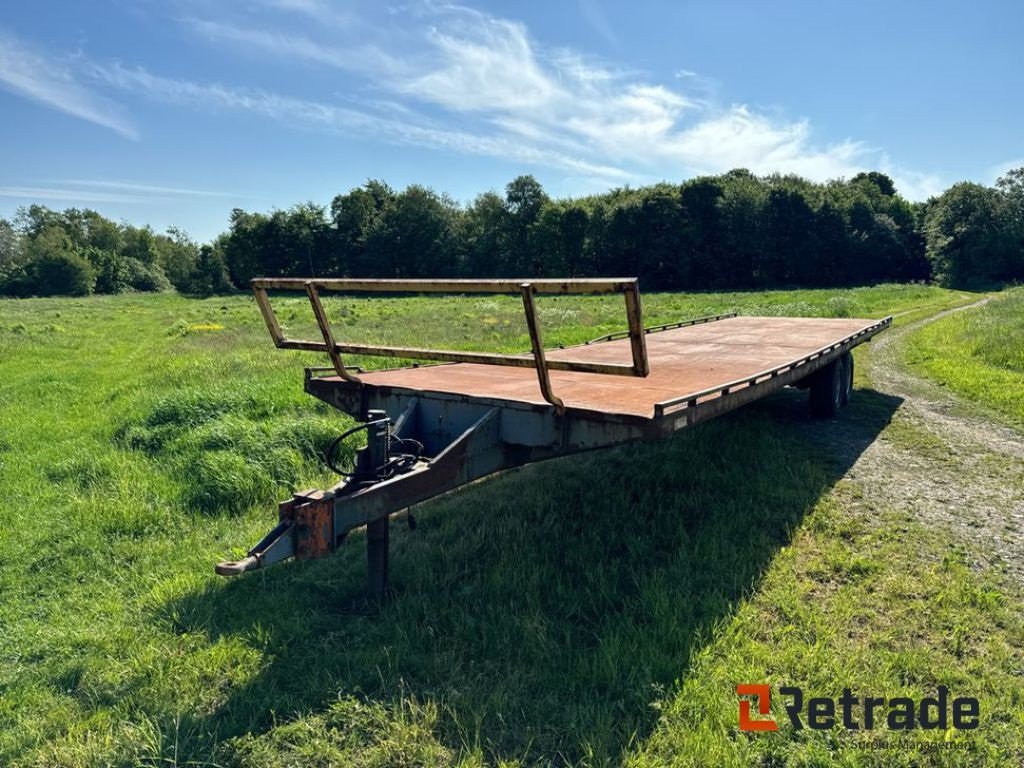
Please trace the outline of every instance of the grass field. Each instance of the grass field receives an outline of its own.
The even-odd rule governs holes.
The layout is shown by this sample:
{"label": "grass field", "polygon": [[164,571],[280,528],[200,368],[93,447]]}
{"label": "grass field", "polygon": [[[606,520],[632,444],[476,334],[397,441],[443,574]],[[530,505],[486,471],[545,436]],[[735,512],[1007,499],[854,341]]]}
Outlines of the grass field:
{"label": "grass field", "polygon": [[[302,363],[324,364],[319,356],[273,350],[249,296],[194,300],[170,295],[0,302],[0,765],[35,766],[748,765],[1001,765],[1024,758],[1021,682],[1024,636],[1019,596],[946,535],[863,499],[861,482],[844,478],[851,462],[876,438],[904,439],[887,427],[899,400],[862,385],[838,432],[806,420],[796,392],[781,395],[666,440],[562,459],[506,473],[419,508],[416,532],[392,524],[392,578],[397,596],[379,610],[361,599],[364,551],[358,538],[332,558],[271,569],[228,582],[212,575],[213,562],[240,553],[269,529],[276,500],[294,489],[334,482],[319,468],[318,453],[349,422],[302,393]],[[910,743],[867,747],[887,732],[792,731],[752,736],[736,731],[736,683],[797,684],[810,694],[930,695],[939,683],[982,701],[982,728],[970,733],[911,732]],[[328,307],[341,336],[369,341],[523,351],[529,346],[516,298],[475,299],[335,299]],[[884,286],[861,290],[644,296],[648,324],[715,312],[912,318],[974,299],[932,287]],[[623,327],[620,303],[600,298],[547,298],[539,302],[548,344],[577,342]],[[281,302],[284,324],[313,338],[303,301]],[[920,751],[938,743],[966,748]]]}
{"label": "grass field", "polygon": [[907,345],[905,359],[910,368],[938,382],[971,401],[996,411],[1018,427],[1024,426],[1024,288],[1007,292],[982,307],[950,315],[926,326],[912,334]]}

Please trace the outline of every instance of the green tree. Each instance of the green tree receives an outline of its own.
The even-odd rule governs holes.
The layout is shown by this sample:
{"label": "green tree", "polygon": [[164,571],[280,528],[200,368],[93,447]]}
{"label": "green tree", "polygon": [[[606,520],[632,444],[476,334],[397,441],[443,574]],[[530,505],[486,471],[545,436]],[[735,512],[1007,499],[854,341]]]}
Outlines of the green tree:
{"label": "green tree", "polygon": [[192,293],[203,295],[207,295],[227,293],[233,290],[224,256],[224,248],[226,236],[222,235],[212,244],[205,244],[199,248],[197,263],[187,290]]}
{"label": "green tree", "polygon": [[[154,235],[151,244],[154,255],[153,263],[177,290],[187,291],[197,266],[199,246],[184,230],[176,227],[169,227],[165,234]],[[156,272],[150,270],[153,277],[159,282]],[[135,258],[129,253],[123,253],[128,259]],[[137,285],[138,290],[144,290]]]}
{"label": "green tree", "polygon": [[504,201],[499,195],[493,192],[487,192],[478,196],[463,214],[459,231],[462,250],[465,256],[463,273],[471,277],[510,276],[508,252],[508,220],[509,214]]}
{"label": "green tree", "polygon": [[97,275],[91,264],[79,254],[60,224],[51,224],[36,233],[29,243],[29,264],[27,269],[32,293],[45,296],[56,295],[82,296],[92,293]]}
{"label": "green tree", "polygon": [[689,290],[696,290],[730,285],[729,280],[736,279],[736,274],[726,274],[719,268],[719,259],[725,239],[722,213],[718,205],[724,194],[723,186],[716,177],[700,177],[682,185],[680,193],[681,217],[681,266],[680,270],[683,286]]}
{"label": "green tree", "polygon": [[785,189],[772,189],[769,194],[767,211],[769,244],[768,250],[772,258],[763,263],[763,270],[760,275],[762,285],[798,284],[803,285],[820,285],[821,278],[814,236],[816,223],[815,215],[805,197],[798,192]]}
{"label": "green tree", "polygon": [[1002,280],[1015,281],[1024,280],[1024,166],[1009,171],[996,181],[996,188],[1000,196],[999,209],[1000,227],[1004,235],[1004,257],[1000,276]]}
{"label": "green tree", "polygon": [[963,287],[1001,279],[1003,275],[1005,235],[1000,226],[1000,198],[995,190],[970,182],[962,182],[954,185],[931,203],[925,217],[925,234],[927,253],[937,279],[945,285]]}
{"label": "green tree", "polygon": [[97,293],[108,294],[116,294],[124,292],[131,288],[131,273],[127,258],[113,251],[105,251],[89,246],[82,253],[95,270],[95,284],[94,289]]}
{"label": "green tree", "polygon": [[506,206],[508,213],[507,264],[500,265],[516,276],[532,276],[543,272],[542,253],[538,239],[531,234],[539,219],[542,208],[548,197],[539,182],[532,175],[521,175],[506,186]]}
{"label": "green tree", "polygon": [[395,192],[388,185],[376,180],[369,180],[365,185],[333,198],[330,209],[333,232],[328,235],[330,243],[329,249],[333,256],[328,259],[326,267],[335,274],[362,277],[373,275],[373,267],[367,255],[367,244],[370,234],[395,198]]}
{"label": "green tree", "polygon": [[275,276],[268,271],[267,266],[270,260],[266,256],[268,245],[268,217],[263,214],[250,213],[238,208],[232,210],[230,217],[230,228],[224,243],[224,256],[231,280],[236,285],[243,286],[248,284],[251,279],[258,276]]}
{"label": "green tree", "polygon": [[896,195],[895,185],[891,177],[883,173],[875,171],[857,173],[849,182],[854,185],[866,183],[875,187],[881,195],[889,197]]}
{"label": "green tree", "polygon": [[412,185],[395,197],[375,223],[367,239],[367,260],[376,276],[398,278],[449,277],[459,273],[461,266],[457,248],[456,227],[457,207],[448,197],[437,195],[433,190],[417,185]]}

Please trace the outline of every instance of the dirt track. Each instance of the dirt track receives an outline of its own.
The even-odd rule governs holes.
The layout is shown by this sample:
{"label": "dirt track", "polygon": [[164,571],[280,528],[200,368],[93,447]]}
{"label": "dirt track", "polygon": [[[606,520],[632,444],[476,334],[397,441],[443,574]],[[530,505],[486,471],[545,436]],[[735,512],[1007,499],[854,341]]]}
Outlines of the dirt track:
{"label": "dirt track", "polygon": [[[990,300],[986,299],[970,305],[942,312],[922,320],[889,330],[866,347],[867,354],[859,359],[873,391],[902,398],[889,427],[856,458],[846,477],[855,483],[867,508],[890,508],[928,526],[945,526],[975,564],[994,566],[1022,586],[1024,580],[1024,435],[987,417],[974,407],[932,382],[915,377],[900,362],[900,351],[908,333],[951,313],[975,309]],[[828,449],[842,454],[843,434],[852,437],[859,426],[854,418],[836,422]]]}

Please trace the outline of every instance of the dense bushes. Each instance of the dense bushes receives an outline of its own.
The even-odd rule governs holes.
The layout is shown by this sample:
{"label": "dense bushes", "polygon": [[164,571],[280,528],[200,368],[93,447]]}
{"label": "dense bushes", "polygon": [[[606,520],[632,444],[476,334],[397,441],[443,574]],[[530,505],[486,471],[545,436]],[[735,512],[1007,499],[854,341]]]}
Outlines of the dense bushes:
{"label": "dense bushes", "polygon": [[0,219],[0,294],[19,296],[98,293],[113,294],[129,291],[163,291],[173,289],[201,293],[229,290],[224,265],[218,254],[207,254],[180,230],[172,229],[166,234],[157,234],[148,228],[114,223],[94,211],[74,209],[57,212],[42,206],[34,205],[19,210],[13,224]]}
{"label": "dense bushes", "polygon": [[45,296],[56,295],[83,296],[92,292],[96,281],[96,273],[90,263],[73,252],[65,253],[57,251],[41,254],[29,264],[25,272],[26,283],[34,286],[34,293]]}
{"label": "dense bushes", "polygon": [[968,182],[956,184],[930,203],[925,218],[925,228],[928,255],[933,265],[936,278],[945,285],[966,286],[1024,280],[1024,167],[1010,172],[998,181],[995,189]]}
{"label": "dense bushes", "polygon": [[164,234],[107,220],[94,211],[71,209],[57,213],[39,205],[20,210],[13,225],[0,219],[0,294],[18,295],[167,290],[212,294],[243,286],[254,276],[449,277],[524,277],[638,275],[646,289],[691,290],[797,286],[822,287],[936,279],[947,285],[962,286],[1024,280],[1024,168],[1009,172],[992,188],[964,182],[925,203],[911,203],[899,196],[890,177],[874,171],[820,185],[795,176],[757,176],[741,168],[721,175],[567,200],[551,200],[534,178],[523,175],[507,185],[504,196],[488,191],[465,206],[418,184],[399,192],[376,180],[335,197],[328,208],[309,202],[267,214],[233,210],[228,231],[201,248],[176,228]]}

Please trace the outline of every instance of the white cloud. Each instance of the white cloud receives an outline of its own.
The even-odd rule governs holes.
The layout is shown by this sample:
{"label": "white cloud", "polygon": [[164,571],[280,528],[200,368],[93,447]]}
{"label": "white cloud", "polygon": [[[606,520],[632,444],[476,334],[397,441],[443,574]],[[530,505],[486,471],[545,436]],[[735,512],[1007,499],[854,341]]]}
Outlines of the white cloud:
{"label": "white cloud", "polygon": [[916,201],[924,201],[941,194],[950,185],[938,175],[933,173],[923,173],[901,169],[882,169],[893,178],[895,187],[899,193],[908,199]]}
{"label": "white cloud", "polygon": [[164,202],[169,198],[161,198],[148,195],[137,195],[100,192],[93,190],[87,190],[46,186],[47,187],[27,186],[1,186],[0,191],[0,197],[19,199],[30,201],[48,200],[75,203],[118,203],[143,204],[159,202]]}
{"label": "white cloud", "polygon": [[154,185],[120,181],[99,180],[66,179],[68,180],[58,180],[53,183],[78,187],[93,188],[152,194],[199,197],[236,197],[233,193]]}
{"label": "white cloud", "polygon": [[1008,172],[1015,169],[1024,167],[1024,158],[1018,158],[1006,161],[990,167],[987,171],[985,181],[993,186],[997,180]]}
{"label": "white cloud", "polygon": [[[293,126],[490,157],[568,172],[574,179],[611,184],[642,183],[745,167],[756,173],[797,173],[820,182],[874,168],[888,170],[908,197],[923,198],[942,188],[936,176],[895,167],[882,152],[853,139],[825,142],[816,139],[809,120],[788,118],[741,104],[718,104],[706,79],[681,68],[665,83],[644,73],[616,68],[575,51],[539,46],[523,24],[465,7],[418,2],[375,22],[348,11],[340,13],[323,0],[255,0],[239,5],[200,4],[210,18],[186,17],[180,22],[197,37],[263,59],[272,55],[291,65],[315,70],[318,87],[336,72],[341,101],[303,98],[264,89],[164,77],[142,68],[75,60],[75,73],[0,36],[0,84],[134,138],[136,133],[114,106],[81,83],[145,96],[159,102],[252,113]],[[590,0],[581,0],[581,12],[598,7]]]}
{"label": "white cloud", "polygon": [[0,87],[67,114],[110,129],[129,139],[138,140],[138,133],[119,106],[95,93],[78,81],[72,68],[73,60],[59,60],[43,54],[10,35],[0,31]]}
{"label": "white cloud", "polygon": [[308,62],[356,72],[367,72],[393,69],[398,66],[395,61],[377,49],[366,45],[356,45],[343,47],[320,44],[306,36],[283,33],[276,30],[256,29],[204,19],[188,18],[182,21],[198,35],[212,42],[226,42],[236,44],[244,49],[302,60]]}
{"label": "white cloud", "polygon": [[339,10],[327,2],[320,0],[260,0],[261,4],[269,8],[287,12],[295,12],[303,14],[320,23],[341,27],[349,27],[358,23],[358,19],[354,14]]}
{"label": "white cloud", "polygon": [[118,203],[141,204],[167,203],[183,197],[235,197],[227,193],[120,181],[73,179],[65,179],[24,186],[13,185],[0,187],[0,197],[19,199],[31,201],[45,200],[84,204],[95,203]]}
{"label": "white cloud", "polygon": [[473,13],[462,13],[463,21],[449,30],[432,29],[429,39],[437,54],[433,63],[425,73],[406,82],[391,85],[420,100],[431,102],[458,112],[477,111],[528,114],[551,109],[572,96],[543,69],[534,55],[524,27],[518,24]]}
{"label": "white cloud", "polygon": [[[508,158],[580,171],[593,166],[596,176],[639,182],[745,167],[757,173],[796,173],[821,181],[880,166],[881,154],[852,139],[824,144],[816,140],[807,119],[787,119],[742,105],[720,105],[709,102],[706,81],[688,70],[680,70],[668,85],[640,73],[611,69],[576,52],[539,47],[522,24],[461,6],[422,4],[388,27],[387,34],[368,32],[372,25],[363,25],[356,40],[336,28],[326,43],[323,29],[303,29],[302,23],[286,32],[228,21],[189,20],[190,27],[203,36],[259,53],[335,68],[365,78],[370,86],[406,103],[430,109],[435,124],[423,125],[410,115],[401,129],[391,126],[384,133],[392,138],[484,154],[498,154],[499,148],[514,147]],[[931,188],[930,177],[904,173],[906,191]],[[316,13],[301,8],[296,16],[309,20]],[[584,1],[580,10],[597,7]],[[333,110],[327,123],[340,116]],[[379,117],[368,120],[377,129]]]}
{"label": "white cloud", "polygon": [[545,147],[533,146],[505,135],[483,135],[463,130],[454,130],[436,126],[418,115],[411,119],[403,113],[401,119],[312,100],[298,99],[266,91],[236,89],[218,84],[205,84],[162,77],[140,69],[115,65],[92,65],[91,72],[94,77],[112,86],[158,101],[192,106],[254,113],[293,126],[298,125],[347,135],[353,132],[394,142],[503,158],[531,164],[558,168],[576,173],[597,175],[624,180],[629,178],[627,173],[618,168],[593,162]]}

